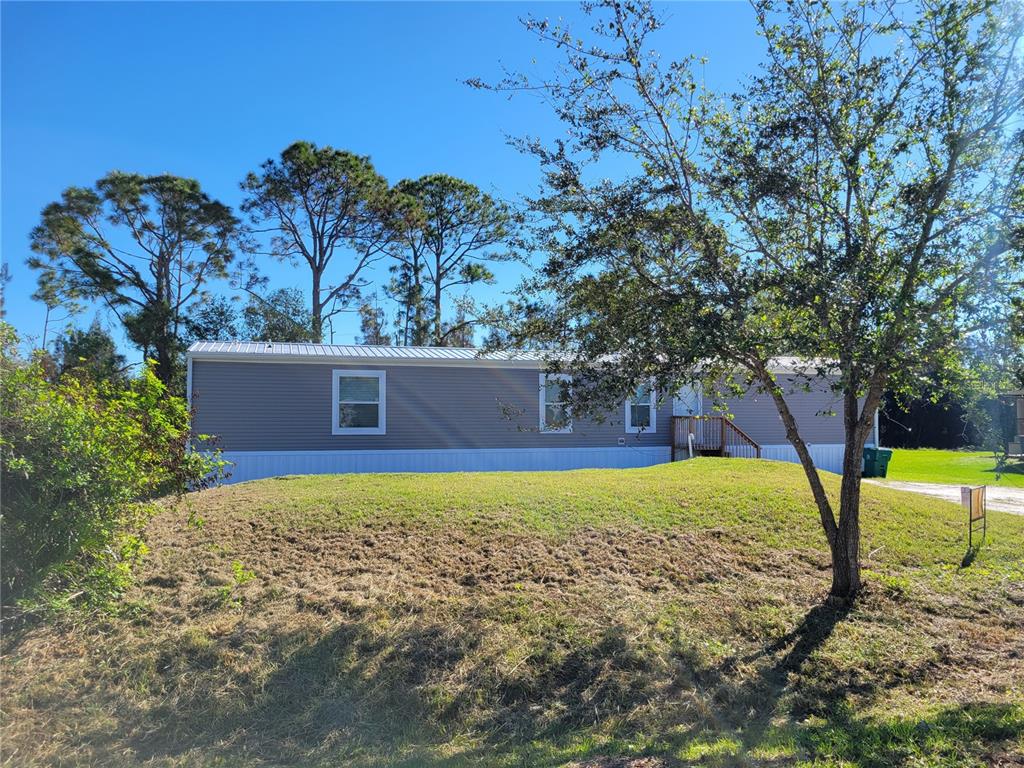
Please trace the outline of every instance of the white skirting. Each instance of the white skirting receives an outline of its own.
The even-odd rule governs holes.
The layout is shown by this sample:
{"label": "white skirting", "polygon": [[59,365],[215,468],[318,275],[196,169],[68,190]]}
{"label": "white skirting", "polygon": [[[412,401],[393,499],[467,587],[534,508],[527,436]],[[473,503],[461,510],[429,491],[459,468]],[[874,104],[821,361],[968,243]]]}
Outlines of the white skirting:
{"label": "white skirting", "polygon": [[[843,444],[818,444],[809,446],[810,454],[818,469],[840,474],[842,473],[845,448]],[[799,463],[799,459],[794,448],[789,443],[784,444],[762,445],[761,455],[764,459],[784,461],[795,463]]]}
{"label": "white skirting", "polygon": [[[648,466],[671,461],[671,448],[667,446],[616,447],[473,449],[312,451],[224,451],[223,458],[232,463],[230,483],[284,475],[352,473],[491,471],[533,471],[593,468],[624,468]],[[811,455],[819,469],[841,474],[844,451],[843,444],[819,444],[810,446]],[[799,463],[795,450],[788,444],[762,445],[762,459]]]}
{"label": "white skirting", "polygon": [[672,449],[668,446],[612,447],[407,450],[297,451],[224,451],[223,458],[233,464],[228,482],[237,482],[291,474],[489,471],[523,471],[642,467],[670,461]]}

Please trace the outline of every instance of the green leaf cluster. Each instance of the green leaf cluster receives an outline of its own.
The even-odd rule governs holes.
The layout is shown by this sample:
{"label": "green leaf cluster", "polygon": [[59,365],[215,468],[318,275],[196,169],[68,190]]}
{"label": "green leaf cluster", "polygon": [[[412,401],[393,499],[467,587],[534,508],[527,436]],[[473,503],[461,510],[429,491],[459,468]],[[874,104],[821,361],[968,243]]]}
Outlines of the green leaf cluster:
{"label": "green leaf cluster", "polygon": [[397,321],[398,337],[404,344],[447,346],[469,345],[476,319],[468,317],[468,311],[474,309],[469,301],[455,302],[456,317],[445,320],[446,297],[457,291],[467,291],[475,284],[492,284],[496,278],[486,262],[508,261],[516,258],[513,244],[518,220],[508,205],[490,196],[471,183],[446,174],[432,174],[416,179],[404,179],[395,184],[394,191],[403,200],[410,215],[397,220],[398,226],[386,251],[395,261],[389,293],[400,305]]}
{"label": "green leaf cluster", "polygon": [[80,299],[99,299],[122,321],[130,339],[157,361],[156,373],[166,385],[179,379],[181,325],[185,308],[202,293],[209,280],[227,276],[226,267],[233,259],[239,223],[229,207],[203,193],[198,181],[166,174],[151,176],[113,171],[89,187],[70,187],[42,211],[41,223],[31,232],[31,247],[35,254],[28,265],[40,271],[38,298],[51,308],[61,305],[73,311]]}
{"label": "green leaf cluster", "polygon": [[[534,208],[533,249],[548,256],[542,271],[525,282],[514,302],[494,319],[508,330],[502,344],[559,348],[550,365],[573,374],[576,413],[605,408],[644,381],[670,393],[694,377],[729,395],[742,384],[770,397],[813,489],[836,565],[834,595],[856,591],[860,459],[885,392],[914,397],[939,380],[945,388],[973,386],[985,369],[970,358],[979,347],[989,349],[994,374],[1008,370],[1020,354],[987,340],[1008,338],[1007,319],[1021,302],[1020,239],[1024,182],[1024,137],[1018,123],[1024,107],[1024,14],[1018,4],[965,0],[897,4],[878,0],[841,4],[757,0],[751,5],[767,51],[760,69],[729,97],[707,92],[695,57],[666,62],[653,45],[665,22],[651,3],[601,0],[582,4],[595,23],[584,40],[542,19],[527,18],[526,28],[563,53],[562,64],[543,80],[513,74],[490,89],[541,94],[560,120],[565,135],[551,146],[530,138],[516,143],[540,162],[546,182]],[[829,501],[787,396],[827,376],[845,431],[844,481],[838,506]]]}
{"label": "green leaf cluster", "polygon": [[185,400],[171,396],[150,367],[130,381],[95,380],[82,371],[52,379],[41,354],[28,361],[17,358],[17,338],[10,326],[1,325],[0,330],[0,466],[3,477],[3,536],[0,545],[0,581],[5,605],[14,600],[73,593],[100,601],[121,592],[130,584],[131,566],[147,553],[140,529],[154,510],[153,500],[168,493],[181,493],[213,481],[224,465],[216,456],[189,451],[190,414]]}

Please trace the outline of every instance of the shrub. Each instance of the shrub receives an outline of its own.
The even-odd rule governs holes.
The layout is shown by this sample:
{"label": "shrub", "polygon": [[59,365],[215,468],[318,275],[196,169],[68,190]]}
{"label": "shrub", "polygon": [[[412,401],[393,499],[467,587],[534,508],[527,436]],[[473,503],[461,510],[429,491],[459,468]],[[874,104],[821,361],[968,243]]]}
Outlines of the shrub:
{"label": "shrub", "polygon": [[121,592],[130,582],[131,567],[147,551],[139,534],[158,497],[215,482],[223,465],[216,456],[189,451],[190,416],[186,402],[170,395],[151,370],[123,383],[94,381],[87,376],[48,377],[43,356],[21,361],[16,354],[17,337],[9,326],[0,326],[0,471],[3,475],[2,536],[0,543],[0,582],[4,603],[42,591],[54,596],[72,589],[101,600]]}

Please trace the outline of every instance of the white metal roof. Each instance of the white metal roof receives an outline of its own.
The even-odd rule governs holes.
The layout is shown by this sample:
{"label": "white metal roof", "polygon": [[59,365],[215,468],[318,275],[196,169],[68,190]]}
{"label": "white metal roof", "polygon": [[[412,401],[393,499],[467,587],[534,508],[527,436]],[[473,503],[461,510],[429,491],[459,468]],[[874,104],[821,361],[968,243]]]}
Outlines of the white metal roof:
{"label": "white metal roof", "polygon": [[[343,362],[379,361],[415,364],[431,363],[473,365],[540,367],[557,354],[550,351],[535,350],[485,353],[476,348],[359,345],[240,341],[197,341],[188,348],[189,356],[195,359],[234,360],[245,359],[290,361],[315,360],[326,362]],[[818,367],[824,367],[821,361],[807,360],[795,357],[779,357],[772,360],[769,367],[773,373],[788,374],[810,374]]]}
{"label": "white metal roof", "polygon": [[544,352],[484,353],[475,348],[321,344],[309,343],[257,342],[235,341],[200,341],[192,344],[187,352],[194,358],[228,358],[243,357],[304,358],[328,360],[443,361],[476,361],[540,363],[544,358]]}

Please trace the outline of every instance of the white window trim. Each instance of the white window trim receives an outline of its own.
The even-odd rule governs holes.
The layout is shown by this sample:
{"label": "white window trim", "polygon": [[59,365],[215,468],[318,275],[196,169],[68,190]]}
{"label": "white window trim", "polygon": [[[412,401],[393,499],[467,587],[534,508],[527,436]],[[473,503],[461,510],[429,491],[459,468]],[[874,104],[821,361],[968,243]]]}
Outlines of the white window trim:
{"label": "white window trim", "polygon": [[646,427],[633,426],[632,419],[632,397],[628,397],[625,402],[625,432],[629,434],[654,433],[657,431],[657,396],[652,382],[650,385],[650,425]]}
{"label": "white window trim", "polygon": [[541,433],[548,434],[565,434],[572,433],[573,429],[572,411],[566,408],[568,417],[566,426],[558,428],[548,427],[546,424],[546,384],[549,379],[567,381],[571,382],[571,376],[567,374],[549,374],[541,373],[539,376],[539,429]]}
{"label": "white window trim", "polygon": [[[332,435],[386,435],[386,372],[382,370],[368,370],[334,369],[332,373]],[[340,377],[357,377],[377,378],[379,382],[379,400],[378,405],[379,423],[378,427],[342,427],[339,423],[339,413]]]}

